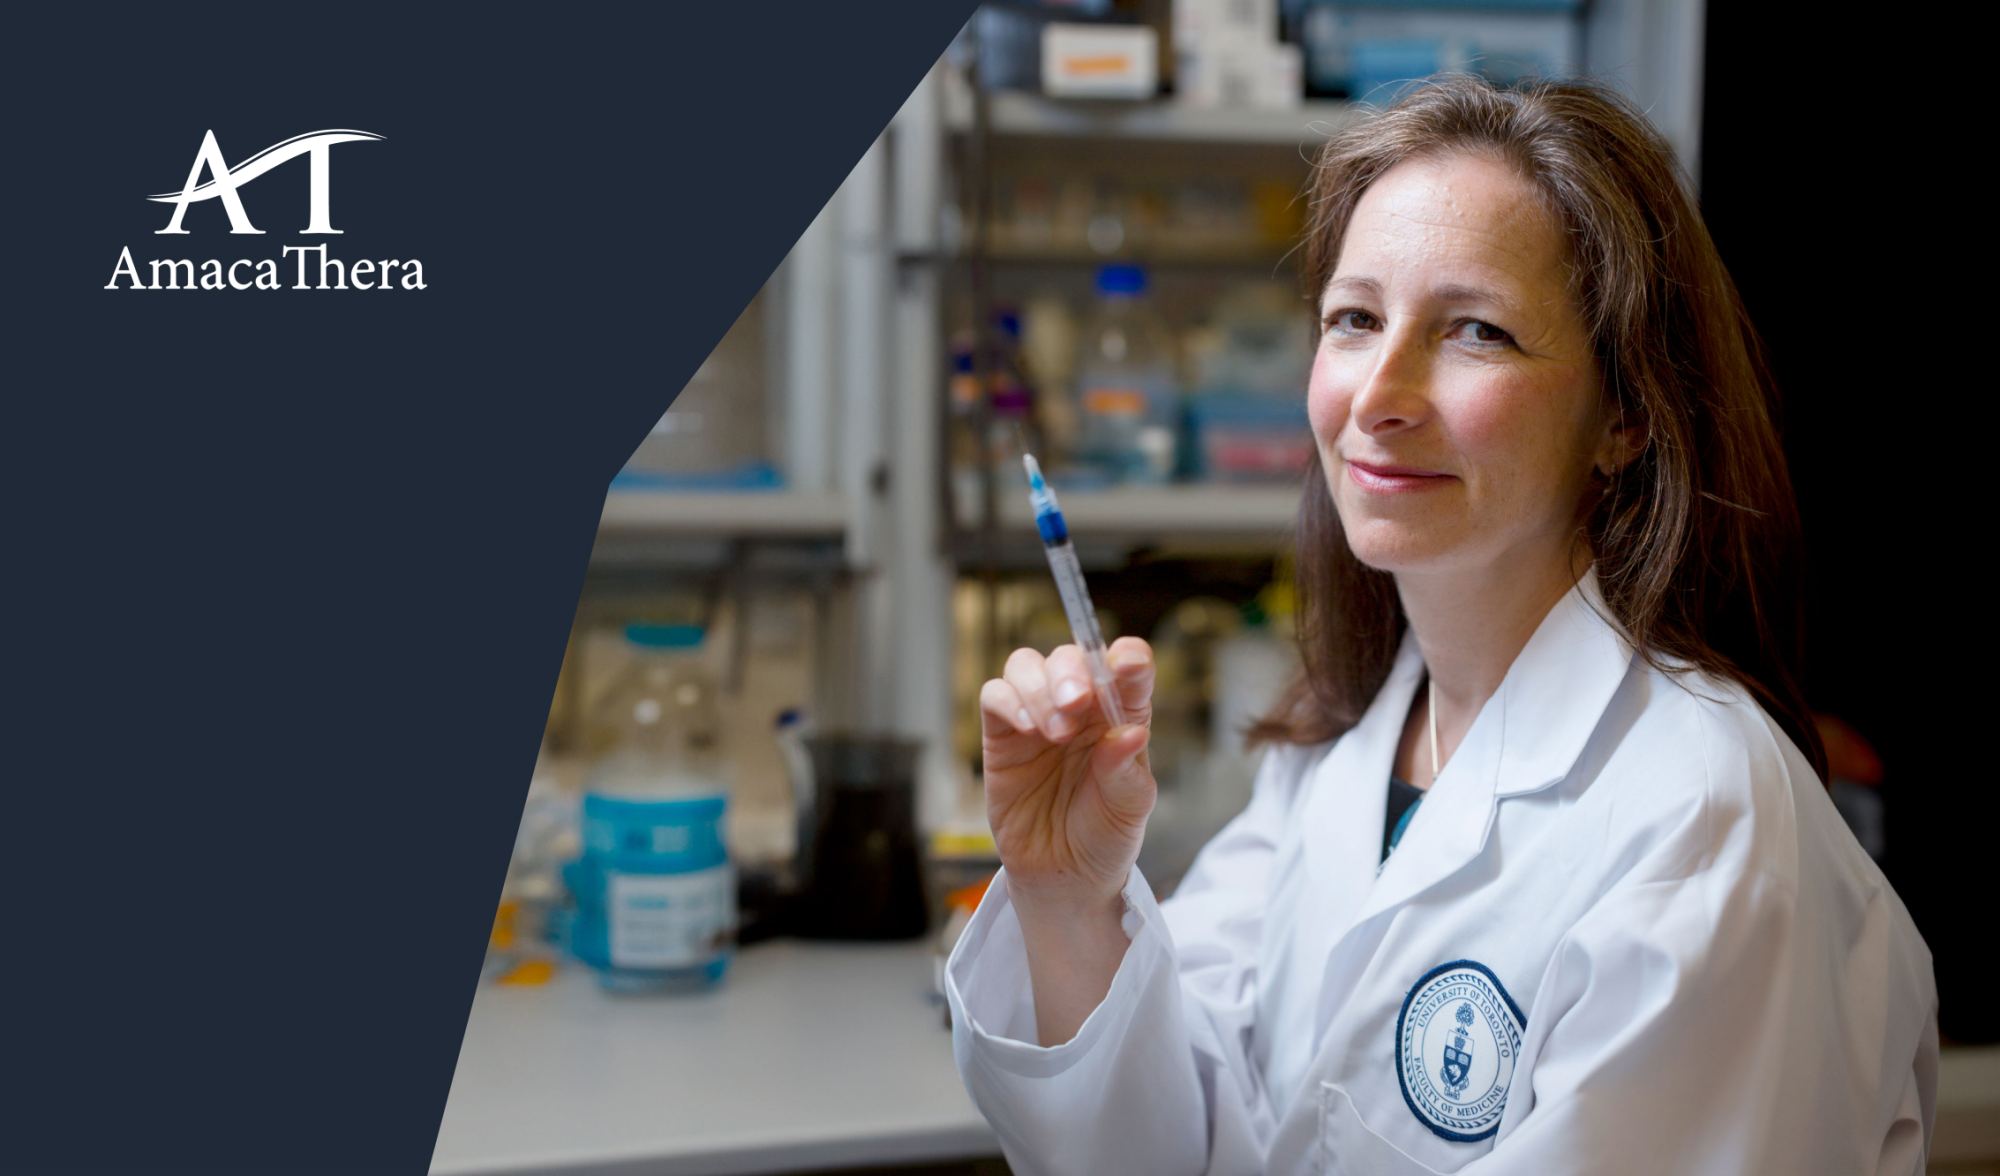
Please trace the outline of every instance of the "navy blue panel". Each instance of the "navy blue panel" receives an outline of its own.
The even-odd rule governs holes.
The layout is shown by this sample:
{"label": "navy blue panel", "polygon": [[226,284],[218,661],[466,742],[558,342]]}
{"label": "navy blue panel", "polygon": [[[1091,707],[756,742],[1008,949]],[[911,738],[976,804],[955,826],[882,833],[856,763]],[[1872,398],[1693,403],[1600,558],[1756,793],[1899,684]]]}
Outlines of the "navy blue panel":
{"label": "navy blue panel", "polygon": [[[17,1092],[0,1139],[0,1166],[423,1172],[427,1165],[607,482],[971,12],[967,2],[888,0],[874,4],[362,5],[61,5],[5,18],[5,430],[6,708],[4,1065]],[[424,291],[105,291],[120,256],[237,260],[324,241],[335,259],[421,259]],[[160,235],[175,210],[145,197],[179,190],[209,130],[231,165],[293,136],[334,127],[382,136],[330,145],[330,237],[307,238],[311,156],[289,160],[239,190],[258,236],[234,234],[220,200],[190,204],[181,236]]]}

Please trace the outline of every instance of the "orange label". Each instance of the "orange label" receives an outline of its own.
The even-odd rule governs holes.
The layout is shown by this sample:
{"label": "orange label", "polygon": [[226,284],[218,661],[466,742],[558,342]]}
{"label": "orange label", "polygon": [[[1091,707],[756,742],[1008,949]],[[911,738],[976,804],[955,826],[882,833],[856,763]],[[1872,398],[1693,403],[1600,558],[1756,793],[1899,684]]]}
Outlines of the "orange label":
{"label": "orange label", "polygon": [[1117,74],[1131,71],[1133,60],[1126,54],[1101,54],[1096,56],[1084,56],[1065,58],[1059,63],[1062,70],[1070,75],[1096,75]]}
{"label": "orange label", "polygon": [[1138,414],[1144,411],[1145,396],[1139,389],[1109,387],[1087,389],[1083,398],[1084,407],[1087,412],[1107,414]]}

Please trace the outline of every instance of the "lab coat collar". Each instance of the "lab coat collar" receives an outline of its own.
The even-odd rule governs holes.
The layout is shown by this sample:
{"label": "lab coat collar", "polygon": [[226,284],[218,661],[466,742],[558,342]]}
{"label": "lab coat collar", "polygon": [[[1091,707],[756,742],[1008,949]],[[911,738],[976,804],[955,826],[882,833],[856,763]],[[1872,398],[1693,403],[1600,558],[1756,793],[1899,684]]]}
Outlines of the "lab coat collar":
{"label": "lab coat collar", "polygon": [[1496,793],[1503,798],[1538,791],[1566,778],[1630,666],[1634,650],[1612,620],[1592,565],[1566,595],[1556,604],[1510,668],[1497,694],[1502,715]]}
{"label": "lab coat collar", "polygon": [[1391,674],[1362,720],[1322,766],[1318,800],[1346,810],[1336,821],[1314,827],[1344,830],[1329,848],[1335,859],[1322,863],[1321,878],[1347,894],[1366,893],[1366,901],[1347,929],[1412,898],[1454,874],[1484,851],[1499,800],[1543,790],[1567,776],[1630,665],[1633,651],[1608,618],[1593,567],[1550,610],[1477,716],[1416,812],[1399,848],[1369,884],[1379,856],[1384,797],[1396,747],[1424,668],[1414,635],[1406,630]]}

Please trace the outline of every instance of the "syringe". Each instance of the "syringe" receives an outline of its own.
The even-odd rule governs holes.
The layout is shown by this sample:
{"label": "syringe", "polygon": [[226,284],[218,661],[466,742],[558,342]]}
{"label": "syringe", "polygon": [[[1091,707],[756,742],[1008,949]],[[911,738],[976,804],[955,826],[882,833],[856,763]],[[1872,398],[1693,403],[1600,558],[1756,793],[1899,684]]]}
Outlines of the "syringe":
{"label": "syringe", "polygon": [[1022,454],[1028,477],[1035,521],[1065,609],[1075,641],[1085,658],[1105,720],[1111,729],[1123,726],[1127,721],[1117,695],[1116,686],[1105,656],[1105,645],[1063,515],[1032,454]]}

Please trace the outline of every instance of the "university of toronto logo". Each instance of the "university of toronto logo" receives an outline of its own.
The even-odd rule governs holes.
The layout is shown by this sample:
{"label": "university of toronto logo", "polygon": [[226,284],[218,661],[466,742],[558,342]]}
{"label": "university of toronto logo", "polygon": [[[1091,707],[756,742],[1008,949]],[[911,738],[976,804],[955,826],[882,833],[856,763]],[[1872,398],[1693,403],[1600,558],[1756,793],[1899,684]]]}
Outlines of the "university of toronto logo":
{"label": "university of toronto logo", "polygon": [[1477,961],[1459,958],[1429,969],[1408,992],[1397,1020],[1395,1045],[1397,1072],[1404,1100],[1417,1119],[1436,1136],[1456,1142],[1474,1142],[1494,1136],[1504,1112],[1527,1019],[1492,969]]}
{"label": "university of toronto logo", "polygon": [[[327,244],[282,246],[279,258],[221,260],[153,259],[144,277],[128,246],[123,248],[105,289],[168,290],[392,289],[425,290],[422,261],[398,258],[342,260],[331,257]],[[217,200],[228,217],[230,235],[265,235],[251,220],[239,190],[273,169],[304,154],[309,160],[309,202],[305,226],[298,235],[342,235],[331,223],[331,147],[340,143],[382,141],[384,136],[366,131],[339,129],[308,132],[271,145],[230,167],[213,130],[207,130],[181,190],[146,196],[146,200],[175,206],[170,219],[155,235],[189,235],[184,222],[190,204]],[[281,261],[291,259],[291,284],[281,281]]]}

